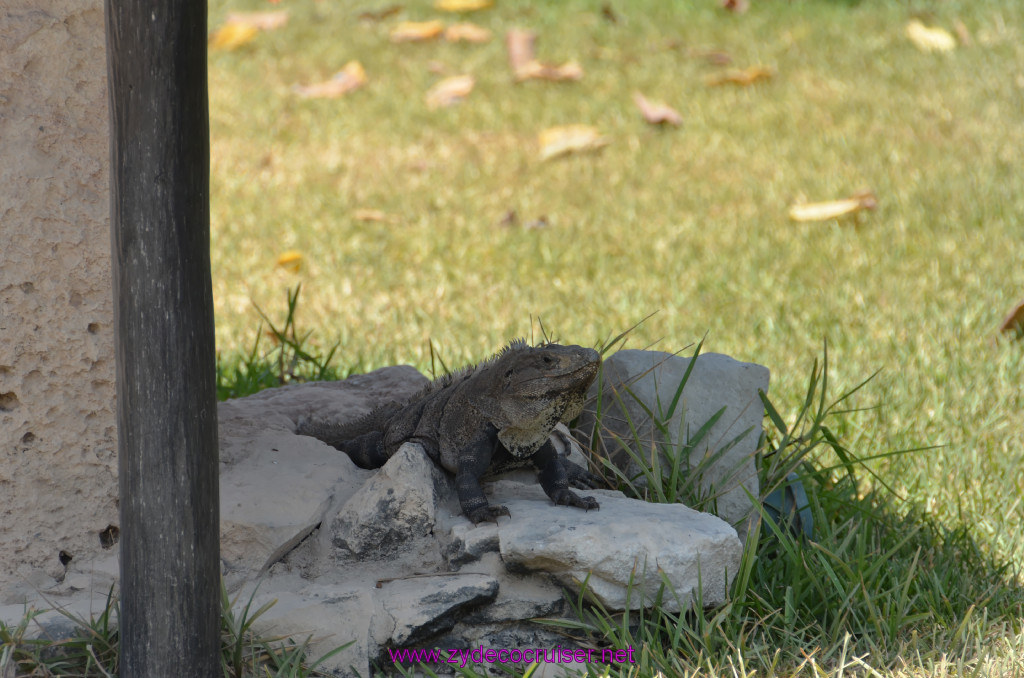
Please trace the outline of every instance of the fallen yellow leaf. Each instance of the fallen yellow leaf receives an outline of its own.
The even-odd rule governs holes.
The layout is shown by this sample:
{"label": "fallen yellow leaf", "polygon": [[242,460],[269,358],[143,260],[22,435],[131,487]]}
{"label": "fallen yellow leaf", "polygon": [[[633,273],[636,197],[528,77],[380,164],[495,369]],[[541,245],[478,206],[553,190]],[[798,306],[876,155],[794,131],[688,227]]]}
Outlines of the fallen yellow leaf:
{"label": "fallen yellow leaf", "polygon": [[747,86],[755,83],[761,80],[766,80],[772,78],[776,72],[772,68],[758,65],[749,67],[744,69],[734,69],[708,77],[706,82],[708,86],[717,86],[725,84],[733,84],[743,86]]}
{"label": "fallen yellow leaf", "polygon": [[492,6],[492,0],[436,0],[434,4],[434,8],[440,11],[455,12],[468,12],[480,10],[488,8]]}
{"label": "fallen yellow leaf", "polygon": [[952,51],[956,46],[956,41],[952,34],[942,28],[925,26],[921,21],[914,19],[907,24],[905,31],[906,35],[916,47],[926,52],[939,51]]}
{"label": "fallen yellow leaf", "polygon": [[472,23],[464,22],[454,24],[445,29],[444,34],[444,39],[449,42],[456,42],[461,41],[473,43],[483,43],[489,41],[492,37],[492,31]]}
{"label": "fallen yellow leaf", "polygon": [[226,23],[232,23],[249,25],[264,31],[277,29],[283,26],[288,22],[289,14],[287,10],[280,10],[278,11],[252,12],[229,12],[226,18]]}
{"label": "fallen yellow leaf", "polygon": [[516,82],[532,79],[538,79],[552,81],[579,81],[583,76],[583,69],[577,61],[570,61],[558,66],[535,60],[531,60],[515,73]]}
{"label": "fallen yellow leaf", "polygon": [[640,93],[636,91],[633,95],[634,101],[640,110],[641,114],[645,121],[651,124],[669,124],[675,126],[682,124],[682,117],[676,110],[662,103],[651,102]]}
{"label": "fallen yellow leaf", "polygon": [[444,29],[443,23],[439,20],[432,20],[421,22],[414,22],[404,21],[400,23],[391,31],[390,38],[391,42],[407,42],[424,41],[434,39],[441,35]]}
{"label": "fallen yellow leaf", "polygon": [[565,154],[597,150],[607,145],[611,141],[606,137],[602,136],[597,128],[589,125],[576,124],[549,128],[542,131],[539,136],[540,154],[542,160],[548,160]]}
{"label": "fallen yellow leaf", "polygon": [[359,61],[350,61],[340,71],[327,81],[304,86],[298,85],[293,88],[298,95],[304,98],[336,98],[348,93],[365,85],[368,80],[364,69]]}
{"label": "fallen yellow leaf", "polygon": [[228,51],[233,50],[251,41],[258,33],[259,29],[251,24],[236,22],[228,22],[210,36],[209,41],[209,48],[215,50],[223,50]]}
{"label": "fallen yellow leaf", "polygon": [[446,78],[440,81],[430,88],[426,95],[426,105],[431,109],[450,106],[459,102],[470,94],[475,84],[475,80],[472,75],[460,75]]}
{"label": "fallen yellow leaf", "polygon": [[875,209],[877,205],[876,196],[870,191],[864,191],[847,199],[825,202],[797,204],[790,207],[789,214],[790,218],[798,222],[821,221],[832,219],[866,210]]}
{"label": "fallen yellow leaf", "polygon": [[301,269],[303,257],[300,251],[290,250],[281,254],[277,260],[277,266],[296,274]]}

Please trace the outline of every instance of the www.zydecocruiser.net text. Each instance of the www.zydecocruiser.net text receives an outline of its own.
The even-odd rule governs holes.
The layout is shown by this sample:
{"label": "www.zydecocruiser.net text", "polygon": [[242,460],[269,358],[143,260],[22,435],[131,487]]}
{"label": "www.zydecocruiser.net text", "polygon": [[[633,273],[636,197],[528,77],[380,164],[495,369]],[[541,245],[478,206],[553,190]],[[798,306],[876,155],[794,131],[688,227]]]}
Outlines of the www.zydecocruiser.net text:
{"label": "www.zydecocruiser.net text", "polygon": [[441,648],[427,649],[387,649],[392,662],[404,664],[416,664],[420,663],[438,665],[449,664],[465,668],[468,664],[495,663],[527,664],[540,662],[566,664],[571,663],[635,663],[633,648],[619,649],[578,649],[557,647],[553,648],[528,648],[524,649],[486,648],[481,646],[473,649],[445,649]]}

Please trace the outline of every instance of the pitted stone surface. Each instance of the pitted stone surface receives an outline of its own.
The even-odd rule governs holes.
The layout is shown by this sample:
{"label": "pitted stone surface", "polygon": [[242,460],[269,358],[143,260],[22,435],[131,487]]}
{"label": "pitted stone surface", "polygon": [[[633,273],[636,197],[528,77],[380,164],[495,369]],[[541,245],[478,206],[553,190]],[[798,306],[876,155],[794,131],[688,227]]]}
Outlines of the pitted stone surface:
{"label": "pitted stone surface", "polygon": [[118,523],[114,346],[109,214],[109,149],[103,4],[102,0],[4,0],[0,14],[0,238],[0,588],[44,574],[48,585],[60,583],[69,563],[103,555],[100,533]]}

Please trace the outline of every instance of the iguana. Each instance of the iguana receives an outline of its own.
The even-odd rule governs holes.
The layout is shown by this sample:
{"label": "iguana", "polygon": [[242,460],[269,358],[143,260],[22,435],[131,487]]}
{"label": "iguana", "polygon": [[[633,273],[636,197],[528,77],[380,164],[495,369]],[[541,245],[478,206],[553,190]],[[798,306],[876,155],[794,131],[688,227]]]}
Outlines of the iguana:
{"label": "iguana", "polygon": [[597,479],[584,469],[559,455],[550,439],[557,423],[572,421],[582,410],[586,391],[597,376],[601,356],[593,349],[549,343],[533,347],[521,339],[515,340],[490,359],[439,378],[405,403],[391,402],[350,423],[309,420],[299,421],[296,433],[312,436],[348,454],[355,464],[363,468],[379,468],[407,441],[420,443],[434,461],[455,476],[458,496],[464,516],[475,523],[510,514],[506,506],[490,506],[481,487],[482,476],[532,464],[539,472],[539,483],[553,503],[589,509],[600,508],[595,498],[578,496],[568,486],[597,487]]}

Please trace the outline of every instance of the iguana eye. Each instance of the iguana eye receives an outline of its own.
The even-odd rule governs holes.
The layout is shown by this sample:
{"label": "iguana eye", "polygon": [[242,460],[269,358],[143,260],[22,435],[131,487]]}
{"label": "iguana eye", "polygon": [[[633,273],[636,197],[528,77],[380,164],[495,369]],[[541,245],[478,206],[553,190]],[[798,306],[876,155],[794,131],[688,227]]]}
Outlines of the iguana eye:
{"label": "iguana eye", "polygon": [[515,371],[512,369],[510,369],[505,372],[504,376],[506,379],[510,379]]}
{"label": "iguana eye", "polygon": [[542,361],[546,364],[551,364],[555,361],[549,356],[544,356]]}

